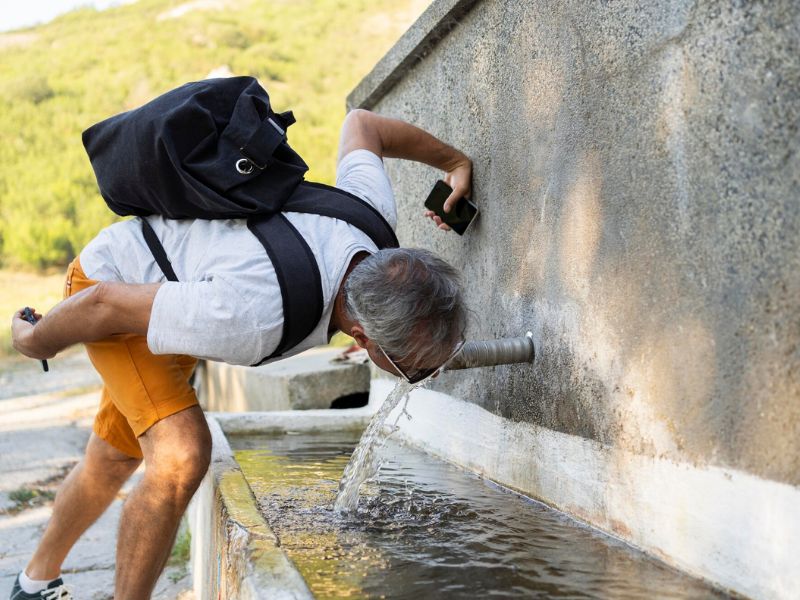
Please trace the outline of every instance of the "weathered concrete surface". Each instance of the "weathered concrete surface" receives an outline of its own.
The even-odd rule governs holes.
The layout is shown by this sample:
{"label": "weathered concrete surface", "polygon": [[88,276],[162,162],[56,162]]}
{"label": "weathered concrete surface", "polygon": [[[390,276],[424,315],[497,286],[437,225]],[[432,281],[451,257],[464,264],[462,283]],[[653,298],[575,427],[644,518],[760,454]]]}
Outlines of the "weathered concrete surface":
{"label": "weathered concrete surface", "polygon": [[[114,588],[116,537],[122,506],[125,498],[141,477],[141,473],[136,473],[121,491],[120,496],[76,544],[64,564],[63,577],[66,584],[72,591],[75,598],[83,600],[112,600]],[[38,542],[50,517],[51,506],[44,506],[26,510],[13,516],[0,515],[0,597],[5,599],[9,596],[16,576],[27,563]],[[153,600],[190,600],[194,598],[191,577],[185,566],[172,566],[166,568],[159,580],[152,596]]]}
{"label": "weathered concrete surface", "polygon": [[202,380],[200,399],[204,408],[213,411],[274,411],[300,409],[329,408],[334,400],[352,394],[369,392],[370,369],[366,364],[332,363],[331,359],[342,353],[342,348],[316,348],[284,360],[259,367],[244,367],[211,362],[206,363]]}
{"label": "weathered concrete surface", "polygon": [[[51,502],[21,510],[8,497],[9,492],[21,489],[55,489],[63,476],[81,458],[91,430],[91,424],[99,399],[98,391],[86,392],[87,387],[96,386],[97,376],[83,353],[73,353],[65,360],[57,359],[51,362],[52,371],[45,376],[34,361],[0,363],[0,381],[4,382],[3,393],[6,399],[0,400],[0,598],[8,598],[16,576],[30,558],[51,515]],[[126,496],[142,475],[137,471],[108,510],[84,535],[70,553],[64,565],[64,581],[79,599],[105,600],[113,598],[116,535],[121,509]],[[192,599],[191,580],[184,565],[167,568],[160,578],[153,596],[157,600]],[[37,395],[23,395],[28,390],[36,391]]]}
{"label": "weathered concrete surface", "polygon": [[349,101],[352,105],[371,106],[378,101],[399,81],[406,76],[406,71],[425,56],[453,27],[457,26],[461,18],[470,10],[477,0],[441,0],[431,3],[415,24],[397,42],[390,53],[381,60],[350,95]]}
{"label": "weathered concrete surface", "polygon": [[14,504],[8,498],[9,493],[26,486],[60,476],[81,459],[91,425],[91,416],[98,403],[98,393],[92,392],[71,396],[56,394],[44,394],[0,401],[0,503],[0,509],[8,509]]}
{"label": "weathered concrete surface", "polygon": [[[380,77],[368,77],[349,101],[415,122],[468,153],[475,160],[474,195],[483,213],[468,236],[438,235],[422,217],[422,202],[439,174],[412,162],[387,161],[399,204],[399,238],[404,245],[433,248],[464,271],[475,318],[468,334],[482,339],[534,332],[538,356],[534,368],[513,366],[442,375],[431,387],[470,401],[501,416],[593,440],[617,451],[736,469],[788,484],[800,485],[800,154],[800,9],[796,2],[699,3],[679,0],[657,3],[513,2],[488,0],[476,3],[438,45],[409,61],[401,44],[377,67],[392,75],[392,86],[380,86]],[[402,77],[390,65],[404,65]],[[423,40],[425,30],[408,35]]]}
{"label": "weathered concrete surface", "polygon": [[232,454],[230,447],[218,423],[212,416],[209,423],[213,441],[212,461],[208,472],[192,501],[189,511],[189,521],[192,534],[192,566],[195,592],[200,600],[235,599],[313,599],[303,579],[280,548],[277,539],[259,512],[253,494]]}

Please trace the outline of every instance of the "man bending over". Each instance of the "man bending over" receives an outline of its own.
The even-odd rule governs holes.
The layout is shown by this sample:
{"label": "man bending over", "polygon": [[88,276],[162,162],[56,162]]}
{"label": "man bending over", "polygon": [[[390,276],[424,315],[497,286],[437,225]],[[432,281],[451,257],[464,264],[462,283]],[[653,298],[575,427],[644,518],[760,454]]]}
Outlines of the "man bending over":
{"label": "man bending over", "polygon": [[[189,379],[198,358],[250,366],[271,353],[280,341],[283,322],[282,298],[275,272],[262,247],[242,219],[212,220],[171,220],[155,216],[147,218],[166,251],[180,282],[166,282],[143,238],[139,219],[118,222],[102,231],[68,267],[64,300],[33,327],[19,311],[12,321],[13,347],[30,358],[47,359],[73,344],[83,343],[104,384],[99,408],[85,455],[59,488],[50,521],[36,551],[15,584],[12,599],[69,598],[60,578],[61,564],[76,541],[105,510],[143,459],[146,466],[144,476],[125,502],[119,527],[115,581],[117,600],[149,598],[168,557],[180,519],[210,464],[211,436]],[[379,250],[367,235],[343,221],[311,214],[285,213],[313,251],[321,276],[324,303],[323,316],[312,333],[284,357],[327,342],[337,330],[351,335],[381,369],[414,381],[446,362],[463,335],[466,317],[457,271],[428,251],[411,249]],[[382,157],[416,160],[442,170],[453,191],[448,207],[470,191],[471,162],[465,155],[410,124],[357,109],[346,117],[341,131],[336,186],[370,203],[395,228],[396,207]]]}

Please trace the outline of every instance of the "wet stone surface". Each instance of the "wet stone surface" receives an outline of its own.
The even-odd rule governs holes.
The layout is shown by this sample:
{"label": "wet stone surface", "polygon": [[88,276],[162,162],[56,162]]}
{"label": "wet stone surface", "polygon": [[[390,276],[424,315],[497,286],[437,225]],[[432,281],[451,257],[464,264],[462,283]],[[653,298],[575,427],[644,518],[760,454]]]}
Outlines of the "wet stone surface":
{"label": "wet stone surface", "polygon": [[378,451],[383,465],[377,478],[366,483],[356,512],[341,516],[332,509],[339,480],[359,435],[351,433],[326,433],[231,439],[236,456],[260,504],[261,510],[317,598],[363,597],[376,598],[412,598],[435,597],[459,598],[500,597],[581,598],[723,598],[722,594],[564,516],[543,505],[497,487],[487,481],[390,440]]}

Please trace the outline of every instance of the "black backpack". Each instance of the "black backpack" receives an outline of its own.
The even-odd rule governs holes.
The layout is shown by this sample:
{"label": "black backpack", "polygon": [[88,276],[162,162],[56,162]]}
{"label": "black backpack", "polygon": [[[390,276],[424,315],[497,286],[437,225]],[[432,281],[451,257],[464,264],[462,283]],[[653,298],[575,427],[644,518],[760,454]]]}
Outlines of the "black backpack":
{"label": "black backpack", "polygon": [[282,212],[310,213],[344,220],[367,234],[379,248],[398,247],[398,241],[390,225],[370,204],[338,188],[303,180],[308,166],[287,143],[286,130],[295,120],[291,112],[274,113],[265,90],[252,77],[233,77],[188,83],[162,95],[139,108],[113,116],[85,130],[82,137],[105,202],[116,214],[141,216],[143,236],[167,280],[178,281],[162,245],[145,217],[156,213],[172,219],[196,219],[246,218],[249,230],[259,239],[275,269],[282,295],[284,319],[282,337],[276,350],[257,364],[282,355],[305,339],[318,324],[324,309],[320,273],[310,247]]}

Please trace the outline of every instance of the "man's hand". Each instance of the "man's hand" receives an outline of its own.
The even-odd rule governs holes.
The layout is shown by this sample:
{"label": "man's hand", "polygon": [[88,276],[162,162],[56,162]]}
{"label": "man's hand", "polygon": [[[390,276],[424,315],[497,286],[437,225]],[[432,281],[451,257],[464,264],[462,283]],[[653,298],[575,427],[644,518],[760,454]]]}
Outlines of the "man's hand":
{"label": "man's hand", "polygon": [[[355,109],[348,114],[343,124],[340,138],[339,161],[350,152],[357,149],[368,150],[381,157],[398,158],[420,162],[445,171],[444,181],[453,188],[453,193],[449,196],[444,205],[445,212],[449,212],[460,198],[469,195],[471,190],[472,162],[465,154],[444,143],[425,131],[409,123],[375,114],[363,109]],[[450,230],[432,211],[426,211],[425,215],[432,219],[440,229]]]}
{"label": "man's hand", "polygon": [[[34,326],[25,319],[24,312],[24,307],[15,313],[12,319],[12,344],[15,350],[30,358],[40,359],[40,360],[52,358],[52,355],[47,354],[37,347],[33,334]],[[32,311],[37,322],[42,319],[42,315],[32,309]]]}
{"label": "man's hand", "polygon": [[129,284],[114,282],[102,282],[77,293],[59,303],[44,317],[36,312],[37,326],[25,321],[21,310],[12,318],[12,339],[14,348],[27,357],[39,359],[50,359],[62,350],[74,344],[97,341],[116,334],[126,334],[147,335],[150,317],[155,296],[161,284]]}
{"label": "man's hand", "polygon": [[[472,162],[469,158],[462,154],[446,172],[444,180],[453,190],[443,205],[444,212],[449,213],[455,206],[458,201],[463,197],[468,197],[471,193]],[[446,231],[452,230],[440,217],[430,210],[425,210],[424,215],[432,220],[439,229]]]}

